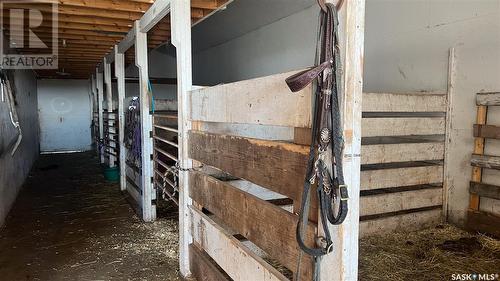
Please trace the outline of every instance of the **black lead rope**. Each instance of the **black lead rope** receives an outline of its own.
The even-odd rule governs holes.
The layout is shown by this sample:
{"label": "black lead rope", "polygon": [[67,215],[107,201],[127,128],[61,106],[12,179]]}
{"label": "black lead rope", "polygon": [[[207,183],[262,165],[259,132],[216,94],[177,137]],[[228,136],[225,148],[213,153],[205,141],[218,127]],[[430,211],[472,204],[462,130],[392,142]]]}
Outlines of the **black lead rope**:
{"label": "black lead rope", "polygon": [[[313,257],[315,264],[313,280],[319,280],[319,265],[321,257],[331,252],[333,243],[328,227],[328,223],[335,225],[342,224],[348,213],[348,194],[343,175],[342,159],[344,146],[340,110],[341,96],[342,98],[340,49],[338,43],[338,17],[336,7],[332,4],[326,3],[326,9],[321,9],[318,37],[318,45],[316,57],[316,66],[285,79],[289,87],[294,93],[301,90],[313,82],[314,95],[312,137],[312,141],[310,149],[299,217],[296,233],[297,241],[303,252]],[[316,188],[324,237],[317,237],[317,246],[313,247],[306,245],[304,237],[309,220],[309,214],[311,202],[311,189],[314,185]],[[296,280],[299,280],[302,251],[299,256]]]}

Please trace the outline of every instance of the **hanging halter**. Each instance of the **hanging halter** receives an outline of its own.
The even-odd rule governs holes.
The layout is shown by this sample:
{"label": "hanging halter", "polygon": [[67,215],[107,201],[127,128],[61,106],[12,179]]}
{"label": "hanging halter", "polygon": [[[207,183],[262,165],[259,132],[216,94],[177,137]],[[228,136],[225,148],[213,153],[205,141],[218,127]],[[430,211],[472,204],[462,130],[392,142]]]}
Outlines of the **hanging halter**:
{"label": "hanging halter", "polygon": [[[326,3],[322,0],[317,0],[321,8],[316,57],[316,66],[296,74],[286,79],[286,83],[293,92],[300,91],[310,84],[314,85],[314,97],[312,135],[312,140],[306,174],[298,223],[296,233],[298,243],[303,252],[313,257],[315,262],[314,280],[319,280],[319,263],[321,257],[332,252],[333,244],[327,224],[339,225],[345,220],[348,210],[348,196],[347,187],[344,182],[342,162],[344,145],[340,111],[340,107],[342,95],[341,76],[341,63],[338,36],[338,22],[337,7],[330,3]],[[319,202],[320,217],[325,237],[318,237],[318,247],[308,247],[303,240],[308,222],[311,199],[311,186],[316,186],[316,191]],[[300,274],[301,251],[299,258],[299,265],[297,271],[297,281]],[[342,0],[337,6],[342,6]]]}

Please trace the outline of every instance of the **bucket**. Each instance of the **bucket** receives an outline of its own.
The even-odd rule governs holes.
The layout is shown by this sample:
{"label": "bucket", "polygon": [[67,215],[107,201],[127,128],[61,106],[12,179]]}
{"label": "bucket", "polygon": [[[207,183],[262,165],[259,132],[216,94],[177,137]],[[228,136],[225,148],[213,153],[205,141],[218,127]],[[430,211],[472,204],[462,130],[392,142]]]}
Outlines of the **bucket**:
{"label": "bucket", "polygon": [[104,176],[107,181],[114,182],[118,182],[120,178],[119,168],[117,167],[111,167],[113,168],[106,167],[108,168],[104,168]]}

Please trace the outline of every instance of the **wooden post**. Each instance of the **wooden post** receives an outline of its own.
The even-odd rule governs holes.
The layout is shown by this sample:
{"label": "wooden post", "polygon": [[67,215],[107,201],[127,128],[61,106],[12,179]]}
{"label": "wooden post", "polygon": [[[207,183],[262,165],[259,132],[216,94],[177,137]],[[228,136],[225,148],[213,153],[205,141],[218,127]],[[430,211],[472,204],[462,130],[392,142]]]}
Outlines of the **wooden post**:
{"label": "wooden post", "polygon": [[126,188],[126,149],[124,144],[125,116],[124,106],[125,92],[125,67],[124,54],[118,51],[118,46],[115,46],[114,53],[115,51],[115,74],[117,79],[118,101],[118,112],[119,140],[119,148],[120,152],[119,156],[120,174],[120,189],[125,192]]}
{"label": "wooden post", "polygon": [[193,203],[189,196],[188,170],[192,168],[192,162],[188,157],[188,132],[191,128],[191,121],[189,120],[190,108],[189,95],[192,88],[192,68],[191,45],[191,20],[190,1],[182,0],[172,0],[172,10],[171,14],[172,30],[172,42],[175,47],[177,52],[178,106],[179,150],[179,163],[180,167],[179,176],[179,232],[180,256],[179,260],[180,266],[180,272],[183,277],[187,277],[190,275],[189,252],[189,244],[192,243],[192,238],[189,233],[190,221],[189,210],[188,206]]}
{"label": "wooden post", "polygon": [[443,169],[444,173],[443,178],[443,222],[446,222],[448,219],[448,201],[451,183],[450,185],[450,168],[449,164],[450,154],[450,150],[452,130],[452,100],[454,91],[456,70],[456,56],[454,48],[450,48],[449,53],[448,80],[447,98],[446,111],[446,122],[445,145],[444,164]]}
{"label": "wooden post", "polygon": [[[339,14],[340,30],[339,34],[343,58],[343,74],[344,95],[342,111],[344,130],[345,149],[343,158],[345,181],[348,186],[349,196],[349,211],[346,219],[341,226],[330,226],[333,242],[333,252],[321,259],[321,265],[320,280],[357,280],[358,270],[359,205],[360,183],[361,124],[362,110],[361,103],[362,99],[364,40],[364,22],[365,0],[352,0],[344,2]],[[319,227],[319,232],[323,228]]]}
{"label": "wooden post", "polygon": [[151,204],[154,198],[154,192],[152,180],[153,175],[152,160],[153,149],[152,128],[152,118],[150,114],[150,109],[149,90],[148,83],[149,79],[148,74],[148,62],[147,33],[142,32],[139,27],[139,21],[135,21],[135,28],[136,33],[135,40],[135,62],[139,72],[140,102],[140,120],[142,132],[141,145],[141,160],[142,158],[141,167],[142,209],[143,220],[146,222],[154,221],[156,218],[156,212],[155,205]]}
{"label": "wooden post", "polygon": [[[112,94],[111,73],[111,65],[105,57],[103,61],[104,68],[104,72],[106,91],[107,102],[108,122],[108,133],[115,133],[113,126],[114,124],[114,120],[112,120],[113,104]],[[109,154],[109,167],[115,167],[116,156]],[[116,142],[112,141],[109,141],[109,146],[116,148]],[[108,135],[108,139],[111,140],[113,135]]]}
{"label": "wooden post", "polygon": [[[99,135],[98,139],[100,143],[103,140],[104,136],[103,119],[103,93],[104,89],[103,84],[103,73],[98,70],[100,69],[96,68],[96,82],[97,84],[98,102],[99,126]],[[100,157],[100,162],[102,165],[105,161],[104,157],[104,153],[99,148],[99,144],[98,142],[98,146]]]}

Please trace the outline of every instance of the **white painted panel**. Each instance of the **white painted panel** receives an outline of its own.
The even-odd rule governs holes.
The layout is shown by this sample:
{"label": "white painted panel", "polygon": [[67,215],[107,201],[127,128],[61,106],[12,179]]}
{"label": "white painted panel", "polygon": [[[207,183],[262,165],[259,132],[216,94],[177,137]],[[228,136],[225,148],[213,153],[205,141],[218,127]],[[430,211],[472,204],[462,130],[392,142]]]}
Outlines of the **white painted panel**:
{"label": "white painted panel", "polygon": [[38,83],[38,101],[41,135],[41,151],[71,151],[80,150],[85,151],[91,149],[91,140],[90,127],[91,123],[90,112],[90,108],[89,85],[87,80],[40,80]]}

